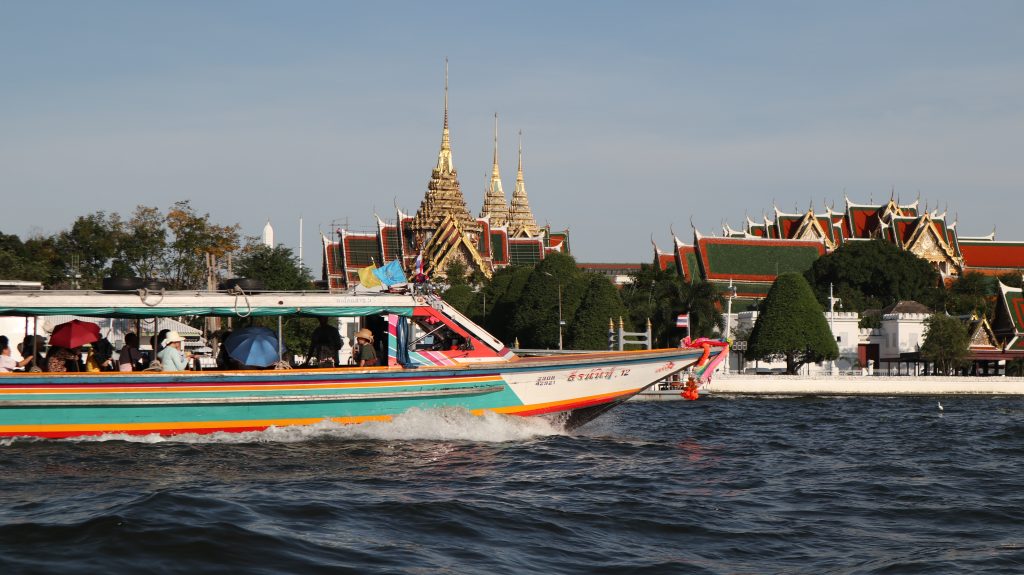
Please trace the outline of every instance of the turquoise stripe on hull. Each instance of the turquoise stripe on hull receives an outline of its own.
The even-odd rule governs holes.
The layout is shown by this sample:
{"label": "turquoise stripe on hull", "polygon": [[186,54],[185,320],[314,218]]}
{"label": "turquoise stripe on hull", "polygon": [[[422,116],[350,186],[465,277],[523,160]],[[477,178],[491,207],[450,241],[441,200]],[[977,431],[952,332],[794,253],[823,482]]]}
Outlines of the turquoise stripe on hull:
{"label": "turquoise stripe on hull", "polygon": [[[125,423],[197,422],[315,418],[357,417],[397,415],[413,407],[426,409],[446,407],[460,407],[472,410],[522,405],[516,395],[506,386],[503,391],[470,395],[427,397],[382,398],[292,403],[269,403],[220,405],[214,404],[158,406],[21,407],[17,408],[0,408],[4,424],[12,425],[99,424],[113,428]],[[367,388],[354,390],[366,392]]]}

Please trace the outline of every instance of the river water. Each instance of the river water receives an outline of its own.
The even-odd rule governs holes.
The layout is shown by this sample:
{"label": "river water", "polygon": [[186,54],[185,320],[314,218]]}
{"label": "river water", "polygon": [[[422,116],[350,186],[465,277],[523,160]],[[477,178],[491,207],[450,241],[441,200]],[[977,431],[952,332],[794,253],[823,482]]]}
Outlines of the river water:
{"label": "river water", "polygon": [[905,398],[701,398],[698,402],[626,403],[576,431],[565,433],[540,420],[493,416],[475,418],[461,411],[407,413],[393,422],[345,428],[332,425],[237,435],[193,436],[168,441],[109,437],[86,441],[17,440],[0,443],[0,573],[645,573],[1024,573],[1024,399],[984,397]]}

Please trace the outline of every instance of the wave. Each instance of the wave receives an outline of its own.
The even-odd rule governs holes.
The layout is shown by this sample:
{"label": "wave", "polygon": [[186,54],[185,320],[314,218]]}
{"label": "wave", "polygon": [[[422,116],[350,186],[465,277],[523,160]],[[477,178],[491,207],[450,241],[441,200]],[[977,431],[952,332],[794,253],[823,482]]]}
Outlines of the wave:
{"label": "wave", "polygon": [[[567,434],[558,421],[543,417],[526,417],[505,415],[487,411],[478,416],[463,408],[418,409],[412,408],[388,421],[370,422],[354,425],[346,425],[327,420],[315,424],[303,426],[271,427],[262,431],[236,432],[218,432],[207,434],[188,433],[166,437],[158,434],[136,435],[115,433],[64,439],[58,441],[77,443],[90,443],[116,441],[136,443],[238,444],[261,443],[295,443],[321,439],[344,440],[354,439],[455,441],[490,442],[524,441],[541,437]],[[0,441],[0,446],[9,446],[17,442],[52,441],[34,438],[5,438]]]}

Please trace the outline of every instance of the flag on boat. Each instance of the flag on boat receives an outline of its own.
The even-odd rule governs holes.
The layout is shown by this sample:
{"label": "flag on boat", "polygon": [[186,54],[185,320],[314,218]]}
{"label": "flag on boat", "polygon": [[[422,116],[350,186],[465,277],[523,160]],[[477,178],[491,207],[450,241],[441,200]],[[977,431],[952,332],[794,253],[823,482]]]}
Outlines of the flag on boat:
{"label": "flag on boat", "polygon": [[414,271],[415,275],[419,275],[423,274],[423,262],[422,253],[417,255],[414,264]]}
{"label": "flag on boat", "polygon": [[376,269],[372,272],[380,282],[386,286],[390,286],[398,284],[403,284],[407,283],[407,279],[399,261],[396,259],[380,268]]}
{"label": "flag on boat", "polygon": [[689,328],[689,314],[678,314],[676,321],[676,328]]}
{"label": "flag on boat", "polygon": [[360,284],[365,288],[371,288],[380,286],[381,282],[375,273],[376,269],[377,269],[375,264],[371,263],[371,265],[364,268],[359,269],[358,273],[360,280]]}

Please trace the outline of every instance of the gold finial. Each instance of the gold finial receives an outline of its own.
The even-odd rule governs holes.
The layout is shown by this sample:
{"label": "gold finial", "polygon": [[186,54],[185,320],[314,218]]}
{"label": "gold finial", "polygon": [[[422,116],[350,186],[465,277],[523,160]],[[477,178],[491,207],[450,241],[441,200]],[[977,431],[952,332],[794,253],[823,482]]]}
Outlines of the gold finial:
{"label": "gold finial", "polygon": [[498,114],[494,113],[494,140],[493,159],[492,178],[500,178],[499,172],[498,153]]}
{"label": "gold finial", "polygon": [[522,130],[518,130],[518,158],[517,181],[517,186],[518,188],[518,183],[523,181],[522,151]]}
{"label": "gold finial", "polygon": [[438,159],[437,170],[441,172],[454,172],[454,168],[451,151],[448,112],[448,59],[445,58],[444,100],[444,113],[442,137],[441,148]]}

